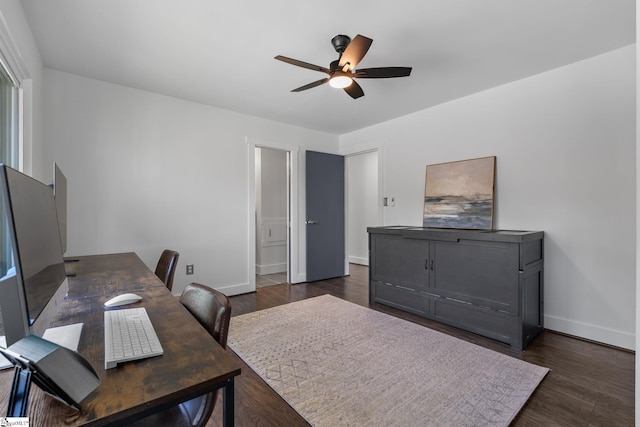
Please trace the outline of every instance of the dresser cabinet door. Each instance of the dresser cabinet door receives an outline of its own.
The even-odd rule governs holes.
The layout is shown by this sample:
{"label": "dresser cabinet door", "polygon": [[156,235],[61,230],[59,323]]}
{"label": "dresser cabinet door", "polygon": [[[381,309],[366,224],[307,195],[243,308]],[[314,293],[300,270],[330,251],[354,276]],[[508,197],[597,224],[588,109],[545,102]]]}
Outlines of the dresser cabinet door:
{"label": "dresser cabinet door", "polygon": [[371,257],[370,261],[372,280],[396,285],[413,290],[428,290],[429,272],[427,268],[429,245],[428,241],[417,239],[409,239],[397,236],[390,235],[372,234],[371,239]]}
{"label": "dresser cabinet door", "polygon": [[505,312],[515,314],[519,313],[519,293],[518,289],[519,271],[519,245],[513,243],[461,240],[457,242],[445,242],[431,241],[431,255],[430,268],[432,292],[445,298]]}

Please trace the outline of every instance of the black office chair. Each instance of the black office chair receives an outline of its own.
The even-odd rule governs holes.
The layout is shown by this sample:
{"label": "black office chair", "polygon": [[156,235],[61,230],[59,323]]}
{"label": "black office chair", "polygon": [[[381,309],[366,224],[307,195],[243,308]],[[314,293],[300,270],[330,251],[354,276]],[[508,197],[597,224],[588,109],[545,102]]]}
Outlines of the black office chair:
{"label": "black office chair", "polygon": [[[228,298],[222,293],[207,286],[196,283],[191,283],[186,286],[180,297],[180,301],[186,308],[223,348],[226,348],[231,312],[231,305]],[[139,427],[147,427],[165,425],[175,427],[204,427],[211,416],[214,408],[219,390],[198,397],[156,414],[151,415],[129,425]]]}
{"label": "black office chair", "polygon": [[172,290],[173,279],[178,261],[179,253],[176,251],[165,249],[162,253],[160,257],[155,271],[155,275],[162,280],[170,291]]}

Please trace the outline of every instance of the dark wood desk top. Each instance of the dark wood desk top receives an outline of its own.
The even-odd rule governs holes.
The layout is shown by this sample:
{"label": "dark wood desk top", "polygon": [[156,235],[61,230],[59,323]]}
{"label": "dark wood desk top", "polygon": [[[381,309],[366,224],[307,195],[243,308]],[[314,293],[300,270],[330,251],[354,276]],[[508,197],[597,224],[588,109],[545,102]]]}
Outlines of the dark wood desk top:
{"label": "dark wood desk top", "polygon": [[[216,388],[222,383],[240,374],[240,368],[232,358],[201,326],[134,253],[78,257],[79,261],[67,266],[67,273],[75,272],[77,276],[69,278],[69,297],[62,306],[58,316],[51,326],[58,326],[80,322],[84,323],[78,350],[95,368],[102,382],[81,404],[82,410],[78,412],[42,392],[37,386],[32,386],[28,412],[31,426],[71,426],[84,425],[99,426],[117,424],[130,417],[135,417],[177,404]],[[164,349],[163,356],[125,363],[108,370],[104,370],[104,302],[117,293],[134,292],[144,297],[142,301],[124,308],[145,307]],[[12,370],[0,371],[0,416],[5,414],[13,374]]]}
{"label": "dark wood desk top", "polygon": [[72,299],[94,296],[106,296],[111,297],[122,293],[131,292],[135,293],[140,290],[148,289],[157,286],[165,287],[164,283],[156,277],[134,252],[103,255],[85,256],[67,258],[69,262],[65,262],[65,267],[67,274],[76,275],[75,278],[70,276],[68,297]]}

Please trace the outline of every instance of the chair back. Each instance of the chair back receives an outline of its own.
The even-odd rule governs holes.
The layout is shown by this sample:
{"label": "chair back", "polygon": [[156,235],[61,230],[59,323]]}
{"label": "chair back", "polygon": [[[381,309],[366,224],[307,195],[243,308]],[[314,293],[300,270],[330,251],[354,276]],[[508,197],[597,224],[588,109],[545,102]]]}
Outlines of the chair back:
{"label": "chair back", "polygon": [[161,280],[162,280],[170,291],[172,290],[173,279],[178,261],[179,256],[178,252],[173,250],[165,249],[162,253],[158,261],[157,266],[155,271],[155,275]]}
{"label": "chair back", "polygon": [[[229,300],[223,293],[204,285],[197,283],[190,283],[185,288],[180,297],[180,301],[186,308],[221,346],[226,349],[231,312],[231,305]],[[217,391],[181,404],[185,413],[189,414],[193,426],[203,426],[210,417],[213,411],[219,390]]]}
{"label": "chair back", "polygon": [[185,288],[180,297],[180,301],[187,309],[221,346],[226,349],[231,311],[231,305],[229,299],[221,292],[204,285],[197,283],[190,283]]}
{"label": "chair back", "polygon": [[[179,299],[182,304],[222,347],[226,348],[231,312],[231,305],[229,299],[222,293],[207,286],[196,283],[191,283],[186,286]],[[213,411],[220,389],[197,397],[161,412],[152,414],[141,420],[135,422],[130,426],[143,427],[155,427],[161,425],[169,425],[173,427],[205,427]]]}

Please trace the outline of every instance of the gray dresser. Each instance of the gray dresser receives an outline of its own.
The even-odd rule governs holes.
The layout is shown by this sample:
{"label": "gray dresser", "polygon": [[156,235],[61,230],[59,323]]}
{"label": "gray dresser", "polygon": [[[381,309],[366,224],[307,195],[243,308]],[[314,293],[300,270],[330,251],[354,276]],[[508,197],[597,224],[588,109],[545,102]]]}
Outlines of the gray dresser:
{"label": "gray dresser", "polygon": [[368,227],[369,238],[370,282],[370,302],[377,302],[473,332],[509,344],[516,349],[523,349],[543,330],[543,232],[497,230],[493,231],[445,229],[401,226]]}

